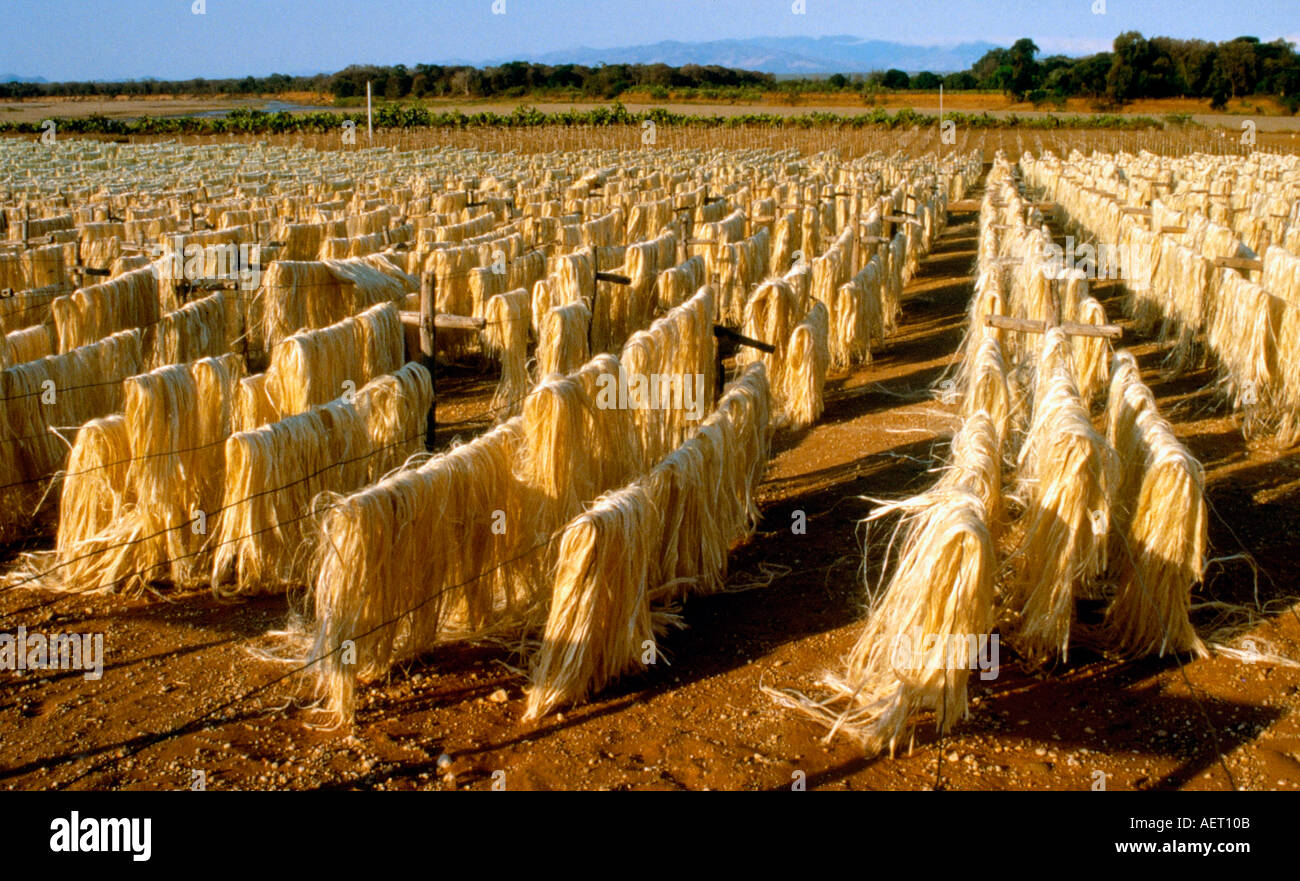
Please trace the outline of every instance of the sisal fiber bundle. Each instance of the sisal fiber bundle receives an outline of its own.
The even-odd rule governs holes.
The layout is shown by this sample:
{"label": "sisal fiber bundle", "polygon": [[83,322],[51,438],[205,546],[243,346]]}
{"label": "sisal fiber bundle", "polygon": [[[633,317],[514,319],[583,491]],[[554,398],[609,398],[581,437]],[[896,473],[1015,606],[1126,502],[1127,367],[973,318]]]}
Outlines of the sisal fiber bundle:
{"label": "sisal fiber bundle", "polygon": [[1213,311],[1206,343],[1215,354],[1220,366],[1219,381],[1227,398],[1234,408],[1248,410],[1247,435],[1253,434],[1261,422],[1267,423],[1275,421],[1271,413],[1278,401],[1278,393],[1274,386],[1279,367],[1279,335],[1288,305],[1284,300],[1232,270],[1224,267],[1219,284],[1221,302]]}
{"label": "sisal fiber bundle", "polygon": [[162,316],[148,348],[146,359],[151,366],[185,363],[203,358],[219,356],[230,350],[230,339],[228,333],[228,298],[226,292],[220,291],[198,299]]}
{"label": "sisal fiber bundle", "polygon": [[[554,555],[541,554],[551,528],[536,534],[528,521],[530,490],[516,480],[513,465],[524,441],[522,419],[515,417],[473,440],[352,494],[323,501],[313,593],[314,641],[311,657],[320,658],[319,675],[327,711],[345,719],[351,718],[357,679],[370,680],[441,641],[517,626],[535,616],[550,592],[542,577]],[[345,639],[355,641],[356,663],[347,663],[341,653]],[[446,552],[428,553],[435,542]]]}
{"label": "sisal fiber bundle", "polygon": [[566,305],[554,307],[545,313],[540,326],[536,356],[538,377],[546,377],[553,374],[566,374],[575,370],[586,361],[589,355],[589,334],[592,317],[590,309],[585,302],[571,302]]}
{"label": "sisal fiber bundle", "polygon": [[76,262],[76,245],[50,244],[26,250],[23,254],[23,264],[30,288],[38,289],[52,287],[67,289],[72,285],[68,273],[68,267]]}
{"label": "sisal fiber bundle", "polygon": [[[89,421],[79,430],[68,459],[67,473],[60,493],[60,520],[56,543],[56,553],[59,559],[67,561],[83,555],[99,555],[118,541],[111,533],[102,537],[120,519],[126,498],[127,473],[131,458],[129,438],[124,416],[115,414]],[[95,580],[85,581],[75,572],[67,574],[66,580],[82,589],[95,585]],[[91,579],[100,577],[96,572]]]}
{"label": "sisal fiber bundle", "polygon": [[968,420],[978,413],[984,413],[991,422],[1000,451],[1010,438],[1011,417],[1011,395],[1002,348],[997,337],[990,334],[984,336],[976,349],[970,370],[966,375],[967,385],[962,391],[962,416]]}
{"label": "sisal fiber bundle", "polygon": [[[1075,336],[1071,339],[1072,357],[1074,372],[1083,406],[1088,409],[1100,391],[1106,387],[1110,360],[1110,341],[1104,337]],[[1078,303],[1073,320],[1080,323],[1100,326],[1107,323],[1106,313],[1101,304],[1090,296],[1085,296]]]}
{"label": "sisal fiber bundle", "polygon": [[706,274],[704,259],[698,256],[693,256],[679,264],[660,272],[656,286],[658,307],[662,311],[666,311],[684,302],[705,284]]}
{"label": "sisal fiber bundle", "polygon": [[150,267],[132,271],[111,280],[82,288],[70,295],[58,298],[51,304],[61,353],[107,338],[111,334],[127,329],[151,327],[159,321],[160,309],[157,278]]}
{"label": "sisal fiber bundle", "polygon": [[37,324],[48,324],[51,313],[51,305],[55,298],[64,293],[64,289],[58,286],[48,286],[20,291],[9,297],[0,297],[0,329],[6,334]]}
{"label": "sisal fiber bundle", "polygon": [[1124,466],[1113,500],[1115,539],[1110,552],[1119,585],[1106,614],[1105,631],[1111,643],[1127,656],[1188,652],[1201,656],[1206,651],[1187,618],[1191,587],[1200,581],[1204,570],[1208,528],[1203,469],[1173,434],[1167,422],[1158,413],[1155,399],[1141,377],[1133,356],[1127,351],[1115,355],[1108,401],[1108,435]]}
{"label": "sisal fiber bundle", "polygon": [[650,603],[670,601],[690,593],[720,590],[725,577],[727,552],[732,542],[752,534],[758,519],[753,494],[769,453],[769,395],[762,363],[753,363],[731,384],[698,432],[640,480],[602,497],[564,527],[558,553],[559,563],[541,647],[531,666],[526,717],[535,718],[562,704],[578,701],[641,662],[646,641],[663,632],[669,619],[652,611]]}
{"label": "sisal fiber bundle", "polygon": [[[712,288],[705,286],[686,302],[670,310],[647,329],[633,334],[624,346],[620,356],[622,371],[618,390],[606,383],[604,395],[597,391],[596,406],[607,408],[627,406],[637,427],[646,463],[656,461],[681,444],[696,428],[708,410],[715,379],[715,341],[712,333],[715,297]],[[616,392],[619,400],[608,400]]]}
{"label": "sisal fiber bundle", "polygon": [[1277,348],[1277,378],[1274,383],[1281,412],[1276,437],[1279,446],[1290,447],[1300,440],[1300,257],[1274,244],[1265,252],[1262,286],[1270,294],[1285,302],[1278,329]]}
{"label": "sisal fiber bundle", "polygon": [[303,330],[326,327],[378,304],[400,301],[406,293],[418,288],[418,281],[403,272],[383,255],[378,254],[360,258],[317,261],[275,260],[265,271],[257,299],[260,316],[250,314],[248,324],[255,337],[250,343],[256,348],[271,349],[288,336]]}
{"label": "sisal fiber bundle", "polygon": [[581,252],[562,255],[556,258],[554,272],[556,279],[556,289],[560,302],[567,304],[590,298],[596,288],[594,259],[596,255],[591,249]]}
{"label": "sisal fiber bundle", "polygon": [[121,246],[126,237],[124,223],[103,221],[83,224],[78,229],[78,251],[81,263],[86,266],[97,269],[108,269],[121,254]]}
{"label": "sisal fiber bundle", "polygon": [[816,301],[804,319],[791,333],[783,376],[784,392],[782,396],[785,418],[792,429],[797,430],[810,426],[819,418],[824,408],[823,390],[830,359],[828,340],[828,317],[825,305]]}
{"label": "sisal fiber bundle", "polygon": [[[1021,491],[1026,501],[1023,532],[1015,557],[1015,574],[1007,604],[1019,616],[1016,628],[1019,652],[1040,662],[1057,653],[1066,657],[1076,597],[1084,594],[1106,566],[1111,496],[1119,480],[1119,467],[1115,451],[1093,428],[1067,366],[1060,362],[1049,365],[1046,357],[1040,371],[1032,420],[1019,460]],[[1065,338],[1057,329],[1046,336]]]}
{"label": "sisal fiber bundle", "polygon": [[[202,499],[203,488],[221,485],[203,466],[210,469],[218,459],[224,435],[213,438],[196,437],[195,429],[203,423],[197,385],[187,367],[171,364],[131,378],[125,382],[125,417],[132,459],[126,476],[134,504],[129,552],[121,562],[143,582],[169,575],[174,583],[183,585],[195,582],[199,563],[194,552],[206,538],[206,529],[195,522],[201,512],[218,510],[221,499]],[[102,587],[114,585],[122,575],[110,567],[101,567]],[[220,399],[206,404],[219,414],[222,409]],[[128,589],[135,584],[134,578],[125,585]]]}
{"label": "sisal fiber bundle", "polygon": [[397,306],[392,303],[383,303],[328,327],[298,332],[280,342],[272,352],[265,382],[265,390],[277,413],[285,416],[304,412],[311,406],[325,403],[347,392],[349,382],[352,392],[371,379],[396,370],[404,359],[404,335]]}
{"label": "sisal fiber bundle", "polygon": [[740,348],[735,357],[736,365],[741,366],[759,360],[763,361],[773,391],[778,394],[785,388],[784,374],[788,357],[787,352],[791,333],[799,320],[798,303],[792,286],[782,278],[770,278],[757,289],[745,305],[741,334],[773,345],[776,351],[768,353],[746,347]]}
{"label": "sisal fiber bundle", "polygon": [[275,421],[279,418],[275,403],[271,399],[266,389],[267,373],[261,373],[248,376],[240,380],[234,399],[231,416],[231,432],[247,431]]}
{"label": "sisal fiber bundle", "polygon": [[427,426],[427,415],[433,400],[432,382],[428,370],[420,364],[411,361],[395,372],[376,377],[356,394],[355,405],[365,425],[370,444],[370,453],[367,460],[369,482],[377,481],[390,471],[402,465],[413,455],[423,450]]}
{"label": "sisal fiber bundle", "polygon": [[523,409],[523,426],[527,441],[518,461],[518,478],[537,492],[537,515],[545,522],[560,524],[579,513],[583,504],[608,490],[621,485],[643,469],[643,455],[632,409],[597,405],[598,385],[610,378],[616,383],[624,383],[622,365],[611,355],[599,355],[569,376],[553,374],[542,380],[526,398]]}
{"label": "sisal fiber bundle", "polygon": [[3,443],[10,448],[10,457],[15,466],[9,471],[22,481],[36,481],[50,476],[61,466],[70,447],[57,432],[78,427],[91,419],[120,410],[123,402],[122,379],[140,371],[143,362],[140,329],[118,332],[97,342],[67,352],[9,367],[3,371],[2,382],[9,433]]}
{"label": "sisal fiber bundle", "polygon": [[182,365],[169,365],[126,380],[122,436],[105,432],[105,420],[89,423],[79,432],[74,451],[81,467],[68,466],[71,475],[62,492],[57,548],[61,568],[58,587],[71,590],[131,589],[164,578],[178,585],[198,584],[208,563],[204,554],[210,518],[216,519],[221,509],[224,474],[223,442],[228,435],[231,396],[243,369],[241,360],[233,354]]}
{"label": "sisal fiber bundle", "polygon": [[658,553],[661,528],[656,530],[655,503],[651,490],[641,481],[603,496],[562,530],[550,610],[541,647],[531,671],[527,716],[534,719],[562,703],[580,700],[639,663],[645,641],[653,642],[654,632],[648,595],[653,557]]}
{"label": "sisal fiber bundle", "polygon": [[287,261],[304,261],[315,260],[326,240],[337,237],[339,233],[346,233],[347,229],[342,223],[326,221],[318,223],[285,223],[277,233],[277,241],[285,243],[280,255]]}
{"label": "sisal fiber bundle", "polygon": [[53,330],[49,325],[38,324],[33,326],[13,331],[5,334],[0,355],[0,368],[23,363],[56,354],[57,340]]}
{"label": "sisal fiber bundle", "polygon": [[516,414],[531,385],[527,370],[527,348],[531,317],[531,304],[528,292],[522,288],[510,292],[496,295],[487,301],[484,313],[486,324],[482,332],[485,348],[501,361],[501,376],[492,400],[492,408],[508,417]]}
{"label": "sisal fiber bundle", "polygon": [[313,499],[322,491],[346,492],[363,485],[367,477],[370,446],[366,425],[355,407],[339,399],[253,430],[235,433],[225,443],[226,478],[225,503],[214,537],[216,549],[211,572],[212,588],[220,593],[250,594],[302,584],[307,580],[313,533],[308,524]]}
{"label": "sisal fiber bundle", "polygon": [[968,682],[971,670],[980,665],[980,641],[991,639],[996,555],[983,504],[971,490],[959,485],[943,488],[876,510],[871,517],[901,510],[905,517],[898,528],[904,531],[889,583],[871,606],[866,626],[846,659],[844,672],[824,678],[833,694],[822,702],[780,694],[780,702],[818,718],[831,727],[829,738],[842,730],[872,755],[887,749],[892,753],[904,742],[916,713],[933,711],[937,731],[946,732],[966,714]]}

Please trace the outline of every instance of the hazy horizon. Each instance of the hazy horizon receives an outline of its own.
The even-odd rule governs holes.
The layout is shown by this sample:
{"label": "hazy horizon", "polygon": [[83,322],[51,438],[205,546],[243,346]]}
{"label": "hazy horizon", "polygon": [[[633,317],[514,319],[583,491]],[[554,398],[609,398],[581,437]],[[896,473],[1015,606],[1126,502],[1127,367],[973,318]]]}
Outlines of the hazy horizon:
{"label": "hazy horizon", "polygon": [[[340,0],[115,0],[8,0],[0,43],[0,72],[52,81],[215,78],[332,72],[353,64],[482,63],[489,60],[510,60],[587,47],[599,50],[676,40],[689,43],[731,39],[850,36],[922,47],[944,47],[982,41],[1004,46],[1027,35],[1045,52],[1077,55],[1106,50],[1121,31],[1219,41],[1244,35],[1300,41],[1300,8],[1259,7],[1216,0],[1186,0],[1173,17],[1156,3],[1129,0],[988,0],[919,0],[881,14],[858,0],[802,0],[803,15],[793,11],[801,0],[647,0],[643,2],[594,4],[564,0],[448,0],[435,8],[408,0],[392,0],[380,7]],[[1104,2],[1105,14],[1092,13],[1097,2]],[[201,2],[204,14],[193,14]]]}

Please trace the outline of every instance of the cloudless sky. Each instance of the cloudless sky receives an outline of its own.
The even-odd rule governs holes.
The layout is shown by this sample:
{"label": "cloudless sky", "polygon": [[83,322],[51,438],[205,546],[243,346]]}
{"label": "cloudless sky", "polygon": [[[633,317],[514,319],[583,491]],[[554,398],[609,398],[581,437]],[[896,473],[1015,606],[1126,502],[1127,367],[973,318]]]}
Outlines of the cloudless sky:
{"label": "cloudless sky", "polygon": [[1047,53],[1083,54],[1106,49],[1120,32],[1218,40],[1244,35],[1300,41],[1300,0],[1104,0],[1105,14],[1093,14],[1094,0],[804,0],[806,14],[793,14],[791,0],[496,0],[506,14],[493,14],[494,0],[371,0],[204,0],[206,14],[194,15],[192,0],[0,0],[0,72],[58,80],[217,77],[331,72],[352,63],[405,64],[516,58],[579,46],[611,47],[671,40],[691,41],[743,37],[848,35],[922,45],[944,45],[981,40],[1003,45],[1028,35]]}

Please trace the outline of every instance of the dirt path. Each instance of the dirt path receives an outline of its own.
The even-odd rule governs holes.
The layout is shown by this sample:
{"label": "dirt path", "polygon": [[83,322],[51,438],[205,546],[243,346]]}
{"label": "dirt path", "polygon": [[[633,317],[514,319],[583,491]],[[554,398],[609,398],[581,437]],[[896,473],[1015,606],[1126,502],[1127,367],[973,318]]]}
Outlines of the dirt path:
{"label": "dirt path", "polygon": [[[639,788],[788,789],[800,771],[809,788],[1087,789],[1104,771],[1109,789],[1229,787],[1260,788],[1300,786],[1300,670],[1215,658],[1180,666],[1172,660],[1122,664],[1081,650],[1047,676],[1027,675],[1006,646],[998,679],[973,685],[972,717],[941,742],[923,721],[910,755],[866,761],[850,742],[821,743],[823,729],[774,705],[759,685],[812,691],[821,671],[836,667],[862,627],[861,545],[854,526],[873,506],[861,496],[895,498],[929,485],[958,419],[930,393],[961,339],[975,253],[976,215],[956,215],[906,290],[901,329],[871,364],[830,382],[824,419],[801,435],[779,435],[761,498],[764,517],[758,535],[732,553],[730,593],[690,600],[681,611],[687,628],[668,635],[662,661],[645,674],[624,679],[593,702],[535,723],[522,723],[522,680],[511,652],[491,646],[448,646],[364,692],[354,732],[310,729],[311,715],[290,705],[292,686],[282,682],[198,728],[186,724],[289,669],[250,651],[278,647],[266,632],[284,627],[284,599],[225,604],[201,593],[172,599],[54,598],[21,590],[0,593],[3,628],[105,632],[108,668],[103,679],[9,674],[0,696],[0,784],[15,788],[76,787],[189,788],[201,773],[207,788],[491,788]],[[1261,563],[1260,600],[1300,593],[1290,566],[1300,543],[1294,506],[1300,460],[1247,450],[1231,418],[1208,409],[1207,374],[1165,383],[1156,376],[1160,347],[1146,341],[1135,348],[1164,411],[1208,469],[1216,557],[1249,551]],[[1250,634],[1281,654],[1300,658],[1300,617],[1276,610]],[[1206,597],[1250,603],[1255,584],[1244,562],[1213,565]],[[1111,316],[1121,315],[1113,289],[1096,289]],[[795,510],[807,516],[807,534],[791,532]],[[1197,615],[1203,632],[1216,624],[1212,610]],[[450,778],[436,764],[444,752],[452,758]],[[465,378],[483,396],[481,380]]]}

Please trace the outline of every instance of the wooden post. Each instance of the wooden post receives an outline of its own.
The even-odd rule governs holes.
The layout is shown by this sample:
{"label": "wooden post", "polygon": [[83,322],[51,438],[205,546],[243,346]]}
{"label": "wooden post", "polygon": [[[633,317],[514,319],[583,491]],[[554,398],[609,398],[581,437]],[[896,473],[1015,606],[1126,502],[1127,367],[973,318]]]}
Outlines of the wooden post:
{"label": "wooden post", "polygon": [[715,377],[714,400],[715,406],[717,401],[721,396],[725,383],[725,371],[723,353],[721,346],[715,341]]}
{"label": "wooden post", "polygon": [[[989,314],[984,317],[985,324],[993,327],[1027,333],[1044,333],[1052,326],[1043,321],[1017,318],[996,314]],[[1062,322],[1057,325],[1067,336],[1103,337],[1109,339],[1118,339],[1122,337],[1122,328],[1114,324],[1097,325],[1068,322]]]}
{"label": "wooden post", "polygon": [[426,269],[420,275],[420,316],[419,337],[421,361],[429,372],[433,394],[426,424],[426,449],[433,450],[436,425],[436,402],[437,398],[436,385],[436,276],[433,270]]}
{"label": "wooden post", "polygon": [[1222,267],[1228,267],[1246,271],[1263,271],[1263,260],[1235,257],[1215,257],[1212,264],[1217,268]]}
{"label": "wooden post", "polygon": [[589,308],[590,312],[590,317],[588,331],[589,357],[595,357],[594,333],[599,285],[599,265],[596,245],[591,245],[593,273],[593,286]]}
{"label": "wooden post", "polygon": [[[173,273],[174,286],[182,303],[188,301],[190,292],[190,280],[185,277],[185,237],[182,233],[174,236],[173,245],[173,253],[171,269]],[[174,273],[179,267],[179,275]]]}
{"label": "wooden post", "polygon": [[29,236],[30,204],[24,201],[24,210],[23,219],[21,224],[21,228],[24,250],[27,250],[29,246]]}

